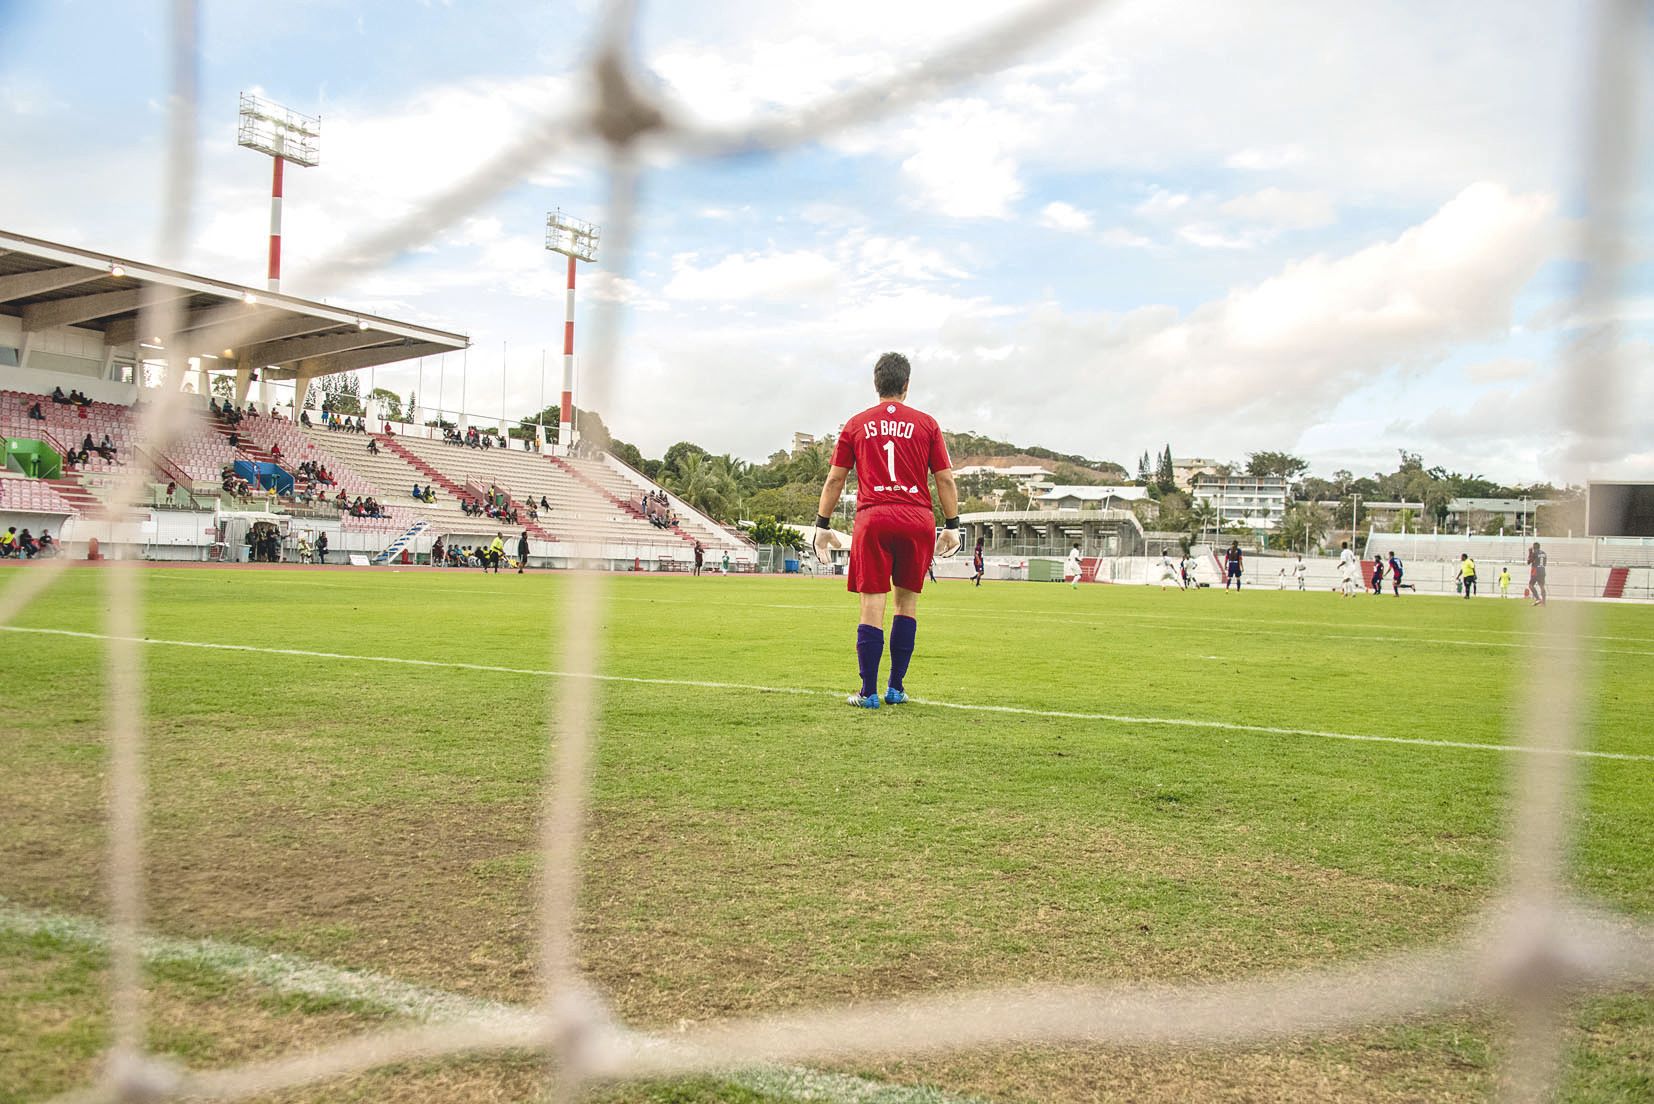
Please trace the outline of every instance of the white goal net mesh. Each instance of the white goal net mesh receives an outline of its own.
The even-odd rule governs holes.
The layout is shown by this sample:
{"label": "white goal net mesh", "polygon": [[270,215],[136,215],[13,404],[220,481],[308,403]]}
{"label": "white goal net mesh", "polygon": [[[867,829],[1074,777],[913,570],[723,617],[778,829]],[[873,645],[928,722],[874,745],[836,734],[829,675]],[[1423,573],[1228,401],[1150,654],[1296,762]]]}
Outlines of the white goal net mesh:
{"label": "white goal net mesh", "polygon": [[[583,836],[599,713],[595,692],[605,580],[599,572],[571,573],[551,731],[551,772],[545,787],[541,895],[542,998],[533,1010],[372,1033],[274,1060],[225,1069],[185,1070],[146,1052],[140,934],[144,928],[145,733],[138,582],[132,567],[107,570],[107,645],[113,1050],[100,1082],[71,1098],[93,1100],[237,1099],[315,1084],[400,1062],[528,1048],[546,1053],[556,1100],[573,1100],[595,1082],[739,1068],[759,1063],[843,1060],[1010,1044],[1230,1046],[1379,1025],[1449,1011],[1496,1007],[1512,1013],[1502,1091],[1515,1101],[1547,1099],[1558,1083],[1563,1056],[1562,1011],[1580,991],[1654,985],[1654,926],[1596,910],[1570,894],[1565,873],[1581,758],[1574,754],[1583,732],[1582,636],[1591,610],[1584,603],[1559,603],[1545,622],[1545,647],[1535,649],[1519,717],[1505,882],[1497,901],[1451,942],[1380,959],[1222,984],[998,988],[702,1024],[675,1033],[645,1034],[619,1023],[579,969],[575,941]],[[393,224],[347,244],[305,275],[305,286],[321,295],[417,246],[577,143],[599,141],[607,155],[606,268],[626,274],[641,162],[658,155],[692,158],[795,146],[911,105],[1028,51],[1101,5],[1094,0],[1036,0],[988,29],[885,78],[788,114],[739,127],[705,127],[654,98],[632,53],[635,4],[611,0],[590,51],[588,100],[553,106],[459,184]],[[1613,429],[1614,407],[1592,398],[1616,393],[1613,332],[1623,268],[1622,241],[1635,161],[1633,112],[1652,5],[1637,0],[1599,0],[1595,22],[1593,88],[1583,110],[1587,213],[1582,222],[1580,316],[1601,321],[1570,353],[1564,392],[1579,401],[1558,413],[1560,433],[1582,445]],[[171,265],[183,255],[196,181],[197,5],[177,0],[170,6],[170,140],[158,259]],[[583,381],[589,406],[609,413],[620,305],[602,304]],[[0,598],[0,624],[8,624],[63,571],[61,559],[19,576]],[[181,390],[165,386],[143,412],[143,437],[162,446],[184,412]],[[145,307],[143,330],[173,349],[177,303],[161,299]],[[135,466],[115,505],[137,502],[143,479]]]}

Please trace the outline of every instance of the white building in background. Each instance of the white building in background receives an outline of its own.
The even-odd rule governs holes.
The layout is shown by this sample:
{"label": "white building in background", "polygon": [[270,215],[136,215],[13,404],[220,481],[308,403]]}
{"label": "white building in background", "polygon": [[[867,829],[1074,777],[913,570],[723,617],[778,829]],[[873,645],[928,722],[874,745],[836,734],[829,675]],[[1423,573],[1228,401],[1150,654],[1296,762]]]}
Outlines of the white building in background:
{"label": "white building in background", "polygon": [[1286,481],[1280,476],[1224,475],[1198,473],[1191,478],[1190,489],[1194,502],[1211,506],[1218,514],[1220,529],[1239,524],[1254,530],[1272,531],[1278,526],[1287,506],[1289,492]]}
{"label": "white building in background", "polygon": [[1176,489],[1186,491],[1191,488],[1191,481],[1197,474],[1214,474],[1220,466],[1220,461],[1208,458],[1194,458],[1180,459],[1173,457],[1173,482]]}
{"label": "white building in background", "polygon": [[1063,485],[1053,487],[1033,500],[1033,507],[1040,511],[1079,510],[1130,509],[1129,503],[1148,499],[1148,488],[1136,486],[1111,486]]}
{"label": "white building in background", "polygon": [[1530,533],[1534,531],[1537,511],[1540,506],[1550,505],[1549,500],[1530,498],[1455,498],[1446,505],[1446,526],[1449,530],[1461,532],[1480,532],[1494,519],[1508,533]]}
{"label": "white building in background", "polygon": [[984,464],[977,464],[954,468],[954,475],[959,478],[985,477],[1010,479],[1021,493],[1035,497],[1053,487],[1054,472],[1042,466],[1030,465],[1019,465],[999,466]]}

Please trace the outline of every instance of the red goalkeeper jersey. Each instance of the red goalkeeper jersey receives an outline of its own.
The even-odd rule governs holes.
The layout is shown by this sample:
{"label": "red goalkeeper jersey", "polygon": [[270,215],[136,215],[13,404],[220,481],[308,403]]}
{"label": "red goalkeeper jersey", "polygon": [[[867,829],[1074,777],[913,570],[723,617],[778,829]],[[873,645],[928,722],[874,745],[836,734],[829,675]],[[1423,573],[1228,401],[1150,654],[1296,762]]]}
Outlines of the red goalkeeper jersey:
{"label": "red goalkeeper jersey", "polygon": [[928,513],[933,509],[929,486],[930,473],[952,468],[940,427],[931,416],[900,402],[886,400],[850,418],[839,435],[832,464],[852,469],[857,473],[857,509],[896,505],[919,507]]}

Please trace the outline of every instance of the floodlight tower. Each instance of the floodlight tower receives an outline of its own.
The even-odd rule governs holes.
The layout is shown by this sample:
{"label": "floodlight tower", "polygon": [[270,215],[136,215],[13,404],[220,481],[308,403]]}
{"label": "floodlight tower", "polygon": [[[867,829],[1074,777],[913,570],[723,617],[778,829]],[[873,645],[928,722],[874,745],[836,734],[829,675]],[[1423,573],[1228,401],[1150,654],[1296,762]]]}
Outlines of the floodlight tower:
{"label": "floodlight tower", "polygon": [[246,92],[240,94],[238,145],[269,155],[273,161],[271,217],[269,242],[267,288],[271,291],[280,291],[281,211],[283,191],[283,165],[287,160],[303,167],[313,167],[319,163],[319,139],[320,117],[306,116]]}
{"label": "floodlight tower", "polygon": [[577,261],[594,262],[601,234],[599,228],[593,224],[565,215],[559,209],[547,215],[546,230],[546,249],[567,256],[567,279],[563,378],[558,435],[558,451],[566,455],[573,450],[573,391],[574,311]]}

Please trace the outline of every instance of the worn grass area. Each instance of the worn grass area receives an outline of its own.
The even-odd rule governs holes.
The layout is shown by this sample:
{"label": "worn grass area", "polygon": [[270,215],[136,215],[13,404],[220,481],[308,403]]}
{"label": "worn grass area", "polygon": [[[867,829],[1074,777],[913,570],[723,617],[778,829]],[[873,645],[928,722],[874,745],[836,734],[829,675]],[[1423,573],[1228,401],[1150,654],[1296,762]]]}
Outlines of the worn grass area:
{"label": "worn grass area", "polygon": [[[625,1018],[658,1027],[746,1012],[1017,980],[1225,978],[1377,953],[1446,936],[1496,890],[1511,757],[1498,753],[909,706],[861,714],[824,697],[618,682],[602,686],[604,714],[581,932],[585,964]],[[214,936],[494,1000],[525,1001],[534,990],[533,846],[554,681],[533,675],[161,646],[145,648],[150,722],[150,910],[155,929],[179,936]],[[910,691],[939,700],[1492,743],[1505,742],[1541,609],[1494,601],[1338,599],[1329,595],[948,583],[926,592]],[[443,573],[148,570],[145,634],[157,638],[550,670],[563,577]],[[861,1065],[850,1072],[993,1098],[1060,1101],[1212,1099],[1476,1100],[1492,1092],[1498,1034],[1492,1016],[1407,1026],[1232,1055],[1023,1049]],[[102,914],[101,646],[80,638],[0,633],[0,898],[77,915]],[[614,674],[846,691],[853,680],[853,607],[839,588],[803,579],[608,579],[604,669]],[[55,1027],[0,1032],[0,1083],[24,1101],[85,1080],[102,1038],[101,994],[85,954],[0,942],[0,1006]],[[174,1009],[154,1045],[201,1065],[246,1057],[249,1036],[278,1051],[371,1024],[362,1010],[309,1008],[197,979],[160,978],[158,1004]],[[1615,908],[1654,917],[1654,762],[1586,760],[1575,880]],[[1654,754],[1645,716],[1654,661],[1654,608],[1592,607],[1591,747]],[[1654,1000],[1626,995],[1576,1009],[1570,1099],[1646,1099],[1654,1050]],[[515,1100],[532,1093],[539,1067],[524,1058],[380,1073],[313,1099]],[[20,626],[99,631],[101,574],[76,570],[22,614]],[[767,1100],[733,1084],[703,1083],[606,1089],[607,1101]]]}

